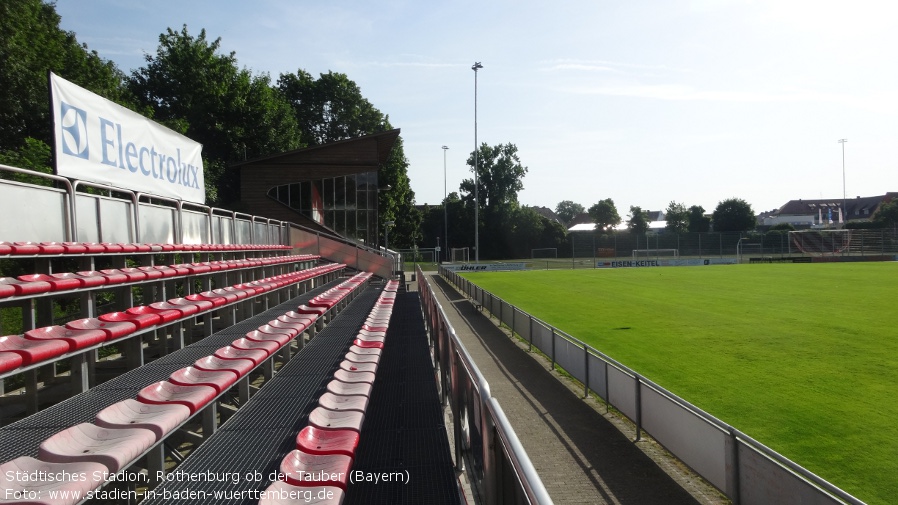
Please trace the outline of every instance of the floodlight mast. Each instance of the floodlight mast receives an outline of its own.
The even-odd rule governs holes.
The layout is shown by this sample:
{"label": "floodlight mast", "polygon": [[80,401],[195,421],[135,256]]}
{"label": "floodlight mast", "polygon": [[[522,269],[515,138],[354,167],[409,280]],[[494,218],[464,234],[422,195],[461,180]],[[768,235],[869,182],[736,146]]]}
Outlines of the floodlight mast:
{"label": "floodlight mast", "polygon": [[475,264],[479,264],[479,206],[478,153],[479,149],[477,135],[477,74],[479,69],[484,68],[480,62],[475,62],[472,68],[475,74],[475,88],[474,103],[475,107],[474,122],[475,144],[474,157],[475,187],[474,209],[475,211]]}
{"label": "floodlight mast", "polygon": [[443,199],[444,215],[445,239],[444,245],[446,249],[446,261],[449,262],[449,251],[448,230],[447,195],[447,187],[446,154],[447,150],[449,149],[448,146],[443,145],[442,147],[444,155],[444,201]]}
{"label": "floodlight mast", "polygon": [[843,204],[842,208],[843,218],[843,226],[848,223],[847,204],[846,177],[845,176],[845,144],[848,140],[843,138],[837,141],[842,145],[842,160],[843,182]]}

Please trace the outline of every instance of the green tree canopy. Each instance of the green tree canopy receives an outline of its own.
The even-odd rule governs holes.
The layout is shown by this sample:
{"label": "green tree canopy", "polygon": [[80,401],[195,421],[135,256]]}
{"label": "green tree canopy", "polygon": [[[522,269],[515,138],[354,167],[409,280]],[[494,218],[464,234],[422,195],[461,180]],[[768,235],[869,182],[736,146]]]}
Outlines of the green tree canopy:
{"label": "green tree canopy", "polygon": [[737,198],[731,198],[721,201],[718,205],[712,215],[712,222],[715,232],[739,232],[754,230],[757,222],[754,212],[749,204],[745,200]]}
{"label": "green tree canopy", "polygon": [[898,226],[898,200],[893,200],[882,204],[881,204],[874,213],[872,217],[872,221],[880,226],[887,227],[893,227]]}
{"label": "green tree canopy", "polygon": [[670,231],[676,233],[683,233],[688,230],[689,220],[689,213],[684,204],[673,201],[671,201],[665,211],[666,224],[665,228]]}
{"label": "green tree canopy", "polygon": [[647,212],[642,210],[640,206],[630,206],[630,216],[627,222],[627,227],[632,233],[643,234],[647,232],[649,227],[648,214]]}
{"label": "green tree canopy", "polygon": [[124,75],[112,62],[102,59],[97,53],[78,43],[74,34],[59,28],[60,18],[53,3],[45,3],[40,0],[10,0],[0,2],[0,87],[0,152],[23,148],[28,137],[49,145],[53,142],[49,117],[48,96],[48,70],[108,99],[132,108],[134,104],[124,86]]}
{"label": "green tree canopy", "polygon": [[607,232],[612,231],[613,227],[621,223],[621,219],[612,198],[607,198],[598,202],[589,208],[588,212],[596,224],[596,232]]}
{"label": "green tree canopy", "polygon": [[280,74],[277,85],[279,90],[292,106],[304,141],[311,145],[319,145],[334,141],[357,137],[390,129],[387,117],[364,98],[358,85],[345,74],[330,72],[323,74],[316,80],[307,72],[301,69],[294,74]]}
{"label": "green tree canopy", "polygon": [[[520,161],[517,152],[517,147],[511,143],[490,146],[484,143],[479,148],[477,173],[478,177],[478,194],[481,208],[493,208],[498,206],[517,202],[517,194],[523,187],[523,179],[528,170]],[[460,190],[468,195],[467,198],[473,198],[474,192],[474,179],[464,179],[460,185]],[[474,153],[467,159],[467,164],[474,172]]]}
{"label": "green tree canopy", "polygon": [[570,200],[565,200],[558,203],[555,209],[555,212],[564,224],[566,226],[570,226],[571,221],[577,216],[586,211],[583,205],[574,202]]}
{"label": "green tree canopy", "polygon": [[699,205],[694,205],[688,208],[688,232],[697,233],[708,233],[710,229],[711,218],[705,216],[705,209]]}
{"label": "green tree canopy", "polygon": [[209,42],[203,29],[197,37],[192,36],[184,25],[180,32],[169,29],[160,36],[156,55],[146,55],[146,65],[133,72],[128,86],[143,104],[151,109],[156,120],[204,145],[207,203],[218,205],[234,204],[239,198],[239,175],[237,171],[226,171],[226,163],[293,149],[299,147],[299,131],[292,109],[283,97],[272,88],[268,74],[253,76],[247,69],[238,69],[235,53],[220,54],[220,38]]}

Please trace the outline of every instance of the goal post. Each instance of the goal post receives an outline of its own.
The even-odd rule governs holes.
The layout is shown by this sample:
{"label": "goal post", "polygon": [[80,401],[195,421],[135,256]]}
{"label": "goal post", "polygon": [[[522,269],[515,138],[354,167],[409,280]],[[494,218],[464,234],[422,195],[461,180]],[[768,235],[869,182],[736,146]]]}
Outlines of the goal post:
{"label": "goal post", "polygon": [[463,247],[461,248],[451,248],[451,263],[469,263],[469,247]]}
{"label": "goal post", "polygon": [[536,248],[531,250],[531,259],[557,259],[557,248]]}
{"label": "goal post", "polygon": [[633,260],[646,259],[658,259],[662,258],[679,259],[679,250],[675,248],[661,248],[657,249],[632,249],[632,256]]}

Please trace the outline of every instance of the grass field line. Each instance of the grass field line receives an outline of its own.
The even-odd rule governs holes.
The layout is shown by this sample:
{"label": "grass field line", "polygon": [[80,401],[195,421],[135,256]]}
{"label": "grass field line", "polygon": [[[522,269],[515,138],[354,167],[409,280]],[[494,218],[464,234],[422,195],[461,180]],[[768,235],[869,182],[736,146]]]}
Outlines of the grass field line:
{"label": "grass field line", "polygon": [[860,264],[788,264],[598,270],[505,272],[465,274],[466,278],[504,300],[584,342],[724,422],[731,425],[868,503],[890,503],[898,493],[898,429],[893,419],[898,419],[898,341],[894,321],[894,288],[898,267],[896,263],[868,263]]}

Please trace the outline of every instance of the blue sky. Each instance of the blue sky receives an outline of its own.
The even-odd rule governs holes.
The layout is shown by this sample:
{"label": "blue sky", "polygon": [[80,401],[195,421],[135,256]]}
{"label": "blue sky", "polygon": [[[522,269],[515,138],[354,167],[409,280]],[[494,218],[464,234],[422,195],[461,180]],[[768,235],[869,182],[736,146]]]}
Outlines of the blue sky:
{"label": "blue sky", "polygon": [[841,138],[845,138],[846,190],[849,198],[898,190],[898,3],[881,1],[767,0],[491,1],[424,2],[407,0],[317,2],[281,0],[245,2],[217,0],[57,0],[62,27],[127,72],[144,65],[143,54],[157,51],[159,33],[184,25],[196,36],[204,27],[210,40],[221,36],[223,51],[234,51],[240,66],[273,76],[302,69],[316,75],[330,71],[346,73],[402,133],[417,203],[439,204],[444,194],[442,145],[450,146],[446,157],[449,192],[470,174],[464,163],[474,147],[474,61],[484,64],[478,75],[478,141],[491,144],[514,143],[528,172],[519,198],[523,204],[555,207],[560,200],[572,200],[587,207],[602,199],[612,197],[625,220],[631,204],[650,210],[664,209],[671,200],[712,210],[723,198],[742,197],[758,212],[774,209],[790,199],[841,198],[843,191]]}

